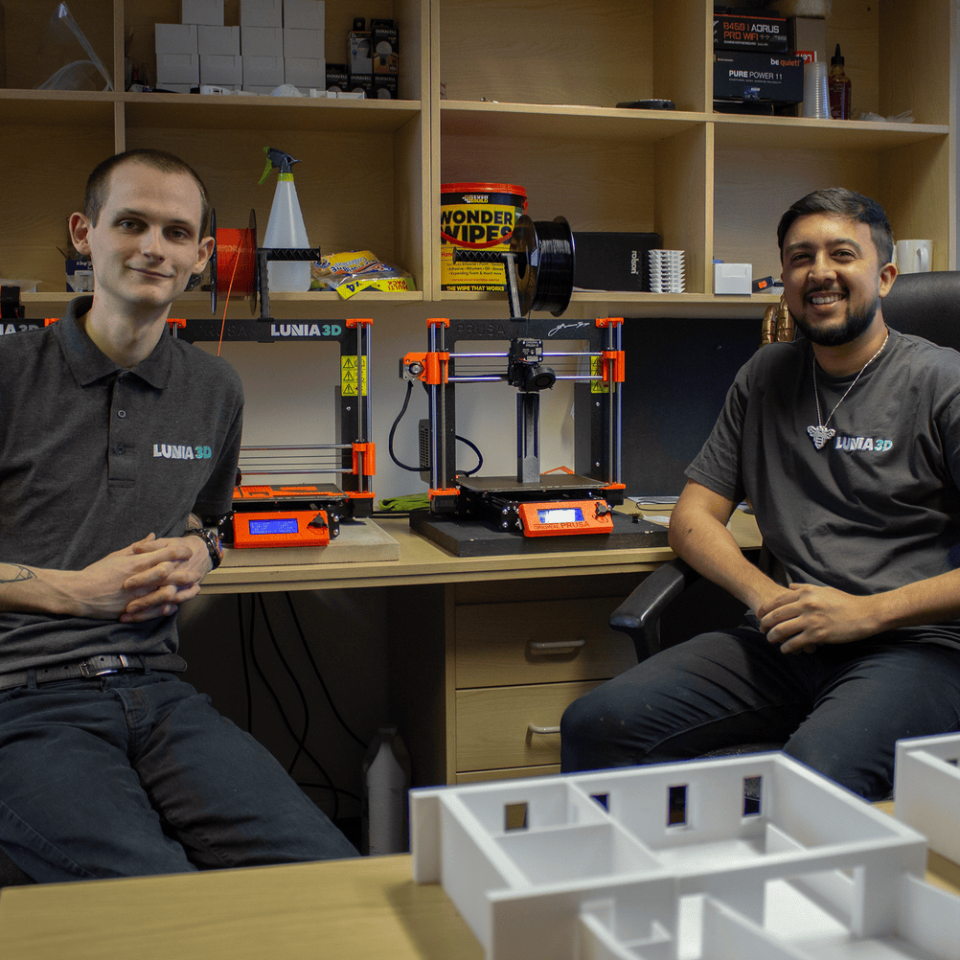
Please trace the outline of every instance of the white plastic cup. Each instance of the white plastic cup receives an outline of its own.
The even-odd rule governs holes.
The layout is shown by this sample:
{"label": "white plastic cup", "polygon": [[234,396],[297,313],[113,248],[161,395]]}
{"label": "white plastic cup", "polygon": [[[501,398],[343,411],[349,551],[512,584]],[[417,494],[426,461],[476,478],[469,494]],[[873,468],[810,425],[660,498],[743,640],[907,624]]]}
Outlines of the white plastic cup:
{"label": "white plastic cup", "polygon": [[805,63],[804,77],[803,116],[807,118],[826,119],[830,117],[830,111],[827,81],[827,66],[825,62],[816,61]]}
{"label": "white plastic cup", "polygon": [[915,239],[913,240],[901,240],[896,243],[896,259],[898,272],[903,274],[914,273],[930,272],[932,268],[932,240]]}

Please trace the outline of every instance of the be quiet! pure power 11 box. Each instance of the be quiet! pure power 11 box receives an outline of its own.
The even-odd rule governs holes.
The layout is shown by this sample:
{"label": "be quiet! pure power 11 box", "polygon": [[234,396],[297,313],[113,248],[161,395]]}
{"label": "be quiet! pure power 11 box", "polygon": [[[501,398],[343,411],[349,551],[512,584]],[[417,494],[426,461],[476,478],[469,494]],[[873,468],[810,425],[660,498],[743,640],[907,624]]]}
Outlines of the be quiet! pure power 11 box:
{"label": "be quiet! pure power 11 box", "polygon": [[768,101],[793,104],[802,102],[804,68],[802,59],[797,54],[750,53],[723,51],[714,51],[714,98],[747,101]]}

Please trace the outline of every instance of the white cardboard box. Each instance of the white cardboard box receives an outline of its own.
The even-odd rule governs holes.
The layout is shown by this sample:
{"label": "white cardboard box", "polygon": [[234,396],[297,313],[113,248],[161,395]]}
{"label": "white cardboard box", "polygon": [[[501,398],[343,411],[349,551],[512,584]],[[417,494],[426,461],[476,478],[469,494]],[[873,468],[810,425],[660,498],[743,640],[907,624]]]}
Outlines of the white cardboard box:
{"label": "white cardboard box", "polygon": [[168,54],[183,54],[194,55],[198,53],[198,27],[194,24],[165,24],[157,23],[155,27],[155,49],[158,56]]}
{"label": "white cardboard box", "polygon": [[188,24],[223,26],[224,22],[224,0],[182,0],[181,7],[181,23]]}
{"label": "white cardboard box", "polygon": [[284,82],[299,87],[309,88],[314,87],[319,88],[325,85],[325,60],[321,58],[292,58],[284,57]]}
{"label": "white cardboard box", "polygon": [[259,27],[282,28],[283,24],[283,9],[282,0],[241,0],[240,15],[240,27]]}
{"label": "white cardboard box", "polygon": [[197,85],[199,83],[200,71],[198,54],[159,54],[157,58],[157,84],[167,89],[172,89],[170,85],[175,84]]}
{"label": "white cardboard box", "polygon": [[241,85],[243,80],[243,65],[241,56],[200,55],[200,80],[202,84],[224,85]]}
{"label": "white cardboard box", "polygon": [[[284,82],[284,62],[282,57],[257,57],[243,56],[243,83],[244,89],[253,88],[265,88],[267,93]],[[255,92],[265,92],[259,89]]]}
{"label": "white cardboard box", "polygon": [[302,29],[283,27],[283,56],[287,58],[299,58],[310,59],[325,58],[325,35],[323,30],[311,29]]}
{"label": "white cardboard box", "polygon": [[282,59],[283,55],[283,29],[278,27],[258,27],[242,26],[241,31],[241,54],[245,57],[264,57]]}
{"label": "white cardboard box", "polygon": [[240,36],[240,27],[198,25],[197,30],[198,52],[201,56],[209,55],[218,56],[237,56],[241,55]]}
{"label": "white cardboard box", "polygon": [[285,28],[304,29],[316,29],[323,30],[325,26],[325,5],[324,0],[283,0],[283,24]]}
{"label": "white cardboard box", "polygon": [[714,267],[714,295],[750,295],[752,291],[752,264],[738,263],[716,263]]}

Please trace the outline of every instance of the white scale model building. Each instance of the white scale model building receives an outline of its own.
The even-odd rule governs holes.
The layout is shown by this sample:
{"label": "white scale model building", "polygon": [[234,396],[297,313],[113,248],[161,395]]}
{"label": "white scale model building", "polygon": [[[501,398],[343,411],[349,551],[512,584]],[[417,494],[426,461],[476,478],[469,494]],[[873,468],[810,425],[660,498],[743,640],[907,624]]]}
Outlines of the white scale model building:
{"label": "white scale model building", "polygon": [[897,748],[895,817],[891,817],[785,755],[772,753],[559,776],[410,791],[410,809],[414,880],[441,884],[484,948],[487,960],[895,960],[960,960],[960,898],[924,882],[928,847],[960,863],[960,735],[900,741]]}

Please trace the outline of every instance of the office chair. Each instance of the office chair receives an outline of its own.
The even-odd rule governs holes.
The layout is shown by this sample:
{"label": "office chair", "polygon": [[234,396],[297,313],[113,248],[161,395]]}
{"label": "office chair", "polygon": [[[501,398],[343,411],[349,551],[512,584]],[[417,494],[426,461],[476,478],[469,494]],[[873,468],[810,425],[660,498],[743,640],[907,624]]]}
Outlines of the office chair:
{"label": "office chair", "polygon": [[[884,318],[889,326],[903,333],[918,335],[941,345],[960,350],[960,270],[899,275],[882,305]],[[661,649],[661,619],[665,611],[688,589],[702,581],[701,576],[681,559],[677,558],[663,565],[643,581],[612,614],[609,621],[612,628],[629,635],[635,644],[638,661],[642,661]],[[710,754],[755,752],[764,749],[778,749],[782,743],[746,744],[739,747]],[[717,628],[712,603],[704,619],[703,630]],[[770,561],[761,550],[760,565]],[[702,631],[693,629],[689,636]]]}

